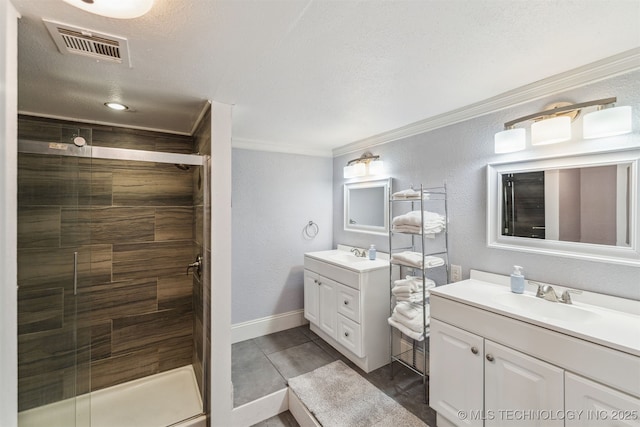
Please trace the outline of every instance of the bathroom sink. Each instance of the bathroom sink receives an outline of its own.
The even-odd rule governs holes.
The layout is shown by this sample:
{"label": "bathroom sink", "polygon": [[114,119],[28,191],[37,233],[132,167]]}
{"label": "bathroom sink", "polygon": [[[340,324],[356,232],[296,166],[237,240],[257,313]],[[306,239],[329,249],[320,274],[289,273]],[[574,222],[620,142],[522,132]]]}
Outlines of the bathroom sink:
{"label": "bathroom sink", "polygon": [[336,253],[330,255],[328,258],[334,261],[341,263],[349,264],[363,262],[369,262],[370,260],[365,257],[358,257],[350,253],[345,253],[342,251],[336,251]]}
{"label": "bathroom sink", "polygon": [[498,304],[515,310],[527,316],[534,318],[550,319],[568,322],[587,322],[595,320],[600,316],[597,313],[572,305],[556,302],[547,301],[532,295],[524,294],[505,293],[494,296],[494,301]]}
{"label": "bathroom sink", "polygon": [[305,253],[305,256],[319,261],[328,263],[350,270],[355,271],[360,273],[389,267],[388,254],[378,253],[376,260],[371,260],[367,257],[360,257],[355,255],[350,251],[352,247],[338,245],[338,249]]}

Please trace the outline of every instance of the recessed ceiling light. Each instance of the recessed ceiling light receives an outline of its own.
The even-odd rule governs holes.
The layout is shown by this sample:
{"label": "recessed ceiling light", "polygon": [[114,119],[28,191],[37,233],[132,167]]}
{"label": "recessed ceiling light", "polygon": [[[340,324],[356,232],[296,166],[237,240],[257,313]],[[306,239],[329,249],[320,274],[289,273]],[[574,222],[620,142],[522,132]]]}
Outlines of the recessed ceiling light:
{"label": "recessed ceiling light", "polygon": [[67,3],[88,12],[112,18],[125,19],[137,18],[147,13],[153,6],[154,0],[63,0]]}
{"label": "recessed ceiling light", "polygon": [[129,107],[123,104],[116,102],[105,102],[104,105],[109,108],[114,110],[121,111],[127,110],[130,108]]}

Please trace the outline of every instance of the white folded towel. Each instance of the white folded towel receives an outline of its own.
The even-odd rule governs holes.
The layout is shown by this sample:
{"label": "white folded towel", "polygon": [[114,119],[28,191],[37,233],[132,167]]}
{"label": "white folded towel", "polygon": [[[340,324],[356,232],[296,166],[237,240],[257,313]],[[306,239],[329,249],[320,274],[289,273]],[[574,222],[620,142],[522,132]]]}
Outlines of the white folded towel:
{"label": "white folded towel", "polygon": [[391,257],[391,261],[420,268],[421,268],[422,264],[422,254],[417,252],[405,251],[404,252],[394,253]]}
{"label": "white folded towel", "polygon": [[401,279],[394,281],[394,285],[398,285],[407,284],[411,286],[413,291],[414,290],[419,290],[421,289],[423,284],[422,277],[418,276],[406,275],[404,279]]}
{"label": "white folded towel", "polygon": [[[388,318],[388,323],[400,331],[405,335],[417,341],[421,341],[425,338],[423,332],[416,332],[406,327],[402,324],[396,321],[392,317]],[[428,335],[429,329],[427,326],[426,331]]]}
{"label": "white folded towel", "polygon": [[[396,226],[392,226],[392,231],[399,233],[416,234],[420,234],[424,231],[420,229],[420,227],[400,225],[394,225]],[[435,233],[431,233],[425,232],[425,237],[433,239],[435,238]],[[438,232],[442,231],[443,230],[439,230]]]}
{"label": "white folded towel", "polygon": [[408,298],[412,295],[412,292],[402,287],[398,288],[393,288],[392,290],[392,294],[397,297],[401,297]]}
{"label": "white folded towel", "polygon": [[405,295],[395,295],[395,303],[404,302],[408,302],[416,304],[422,304],[423,299],[424,297],[424,301],[428,302],[429,296],[429,292],[425,290],[425,296],[423,297],[422,293],[412,293],[408,295],[404,294]]}
{"label": "white folded towel", "polygon": [[[415,276],[407,275],[405,279],[401,279],[394,281],[394,285],[392,289],[397,289],[397,292],[403,292],[407,291],[412,292],[421,292],[423,287],[423,282],[422,278]],[[424,286],[428,289],[436,286],[434,281],[426,277],[424,281]]]}
{"label": "white folded towel", "polygon": [[[429,325],[430,321],[430,306],[425,304],[424,308],[424,312],[426,316],[425,322],[423,324],[423,311],[422,306],[416,306],[416,312],[412,318],[410,318],[402,314],[398,309],[398,305],[397,304],[392,313],[392,317],[395,321],[400,323],[410,329],[414,331],[419,332],[423,330],[424,325]],[[403,309],[407,307],[403,305],[407,303],[399,303]]]}
{"label": "white folded towel", "polygon": [[434,256],[425,256],[424,263],[425,268],[432,268],[444,265],[444,261],[442,258]]}
{"label": "white folded towel", "polygon": [[396,232],[419,234],[421,233],[430,234],[435,234],[444,230],[446,225],[446,221],[445,217],[437,213],[426,211],[423,212],[421,217],[421,211],[410,211],[412,212],[392,218],[392,230]]}
{"label": "white folded towel", "polygon": [[420,192],[412,189],[408,189],[393,193],[392,196],[395,199],[419,199],[420,197]]}
{"label": "white folded towel", "polygon": [[431,268],[439,266],[444,265],[444,261],[442,258],[434,256],[425,256],[423,261],[421,253],[409,251],[406,251],[397,253],[391,255],[391,262],[393,262],[408,266],[419,268]]}
{"label": "white folded towel", "polygon": [[408,302],[400,302],[396,304],[395,310],[401,315],[409,319],[413,319],[417,316],[422,314],[422,306]]}
{"label": "white folded towel", "polygon": [[[413,211],[393,218],[392,225],[408,225],[420,227],[422,225],[435,225],[440,224],[444,225],[445,221],[445,217],[435,212],[423,211],[422,215],[425,217],[423,218],[420,211]],[[421,223],[424,221],[424,224]]]}

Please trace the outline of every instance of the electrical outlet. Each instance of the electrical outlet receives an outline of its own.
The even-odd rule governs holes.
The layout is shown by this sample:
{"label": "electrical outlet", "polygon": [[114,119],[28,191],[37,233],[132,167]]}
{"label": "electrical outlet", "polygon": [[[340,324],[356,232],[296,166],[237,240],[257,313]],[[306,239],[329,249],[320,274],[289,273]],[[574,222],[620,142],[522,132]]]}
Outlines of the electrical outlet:
{"label": "electrical outlet", "polygon": [[462,280],[462,275],[461,266],[452,264],[451,267],[451,282],[456,282]]}

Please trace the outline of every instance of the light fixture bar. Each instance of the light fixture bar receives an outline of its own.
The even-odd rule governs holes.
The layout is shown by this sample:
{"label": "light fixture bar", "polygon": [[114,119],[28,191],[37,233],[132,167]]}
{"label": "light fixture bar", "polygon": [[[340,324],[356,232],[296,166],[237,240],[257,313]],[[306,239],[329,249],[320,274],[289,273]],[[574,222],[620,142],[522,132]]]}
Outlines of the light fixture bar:
{"label": "light fixture bar", "polygon": [[378,175],[384,173],[384,162],[381,160],[379,155],[373,155],[371,152],[367,151],[358,158],[349,160],[343,170],[343,178],[351,178],[369,175]]}
{"label": "light fixture bar", "polygon": [[374,155],[369,152],[366,152],[360,157],[356,159],[353,159],[347,162],[347,166],[351,165],[351,164],[359,162],[363,162],[375,160],[379,160],[380,156],[378,155]]}
{"label": "light fixture bar", "polygon": [[615,97],[607,98],[570,105],[551,109],[535,113],[512,120],[504,123],[505,129],[509,129],[518,123],[546,116],[553,116],[562,113],[573,111],[592,106],[603,106],[615,103],[617,100],[616,96]]}

